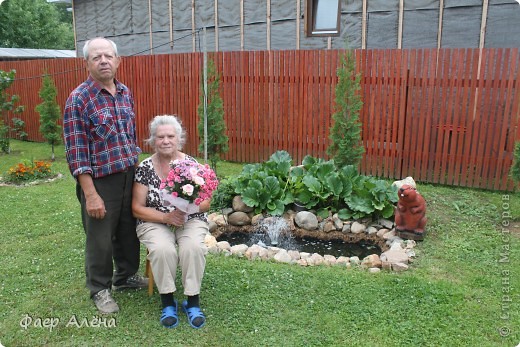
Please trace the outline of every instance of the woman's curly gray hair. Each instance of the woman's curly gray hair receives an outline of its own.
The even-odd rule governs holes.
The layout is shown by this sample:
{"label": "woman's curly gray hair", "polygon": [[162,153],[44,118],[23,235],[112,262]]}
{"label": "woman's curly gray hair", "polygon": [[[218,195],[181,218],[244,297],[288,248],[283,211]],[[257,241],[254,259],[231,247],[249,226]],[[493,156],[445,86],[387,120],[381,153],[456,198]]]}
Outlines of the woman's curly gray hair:
{"label": "woman's curly gray hair", "polygon": [[180,120],[177,115],[157,115],[149,124],[149,131],[150,137],[144,141],[153,148],[155,147],[155,143],[157,131],[157,128],[162,125],[169,125],[174,127],[178,139],[178,146],[177,150],[181,151],[186,142],[186,133],[184,129]]}

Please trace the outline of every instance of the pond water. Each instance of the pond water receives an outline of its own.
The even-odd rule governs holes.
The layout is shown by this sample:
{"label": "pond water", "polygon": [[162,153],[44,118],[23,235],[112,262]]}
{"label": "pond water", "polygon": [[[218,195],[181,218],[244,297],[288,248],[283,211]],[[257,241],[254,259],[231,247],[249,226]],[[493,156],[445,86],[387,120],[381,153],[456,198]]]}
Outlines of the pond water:
{"label": "pond water", "polygon": [[350,243],[339,239],[325,240],[309,237],[297,238],[287,233],[283,233],[279,235],[277,244],[273,245],[268,234],[264,232],[254,232],[250,233],[246,232],[234,231],[236,232],[224,233],[217,237],[217,241],[225,241],[229,242],[231,246],[243,244],[250,246],[257,244],[264,246],[274,246],[288,250],[296,250],[300,252],[315,253],[322,255],[328,254],[336,257],[343,256],[349,257],[356,256],[362,259],[371,254],[381,254],[381,250],[378,246],[373,244],[368,241],[363,241],[356,243]]}

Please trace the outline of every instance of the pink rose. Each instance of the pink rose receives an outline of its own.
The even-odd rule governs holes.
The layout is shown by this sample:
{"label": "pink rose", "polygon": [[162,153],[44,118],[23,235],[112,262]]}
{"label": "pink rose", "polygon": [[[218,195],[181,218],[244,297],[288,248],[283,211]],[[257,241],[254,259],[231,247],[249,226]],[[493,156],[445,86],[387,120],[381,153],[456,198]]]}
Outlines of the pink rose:
{"label": "pink rose", "polygon": [[196,167],[190,167],[189,172],[192,177],[196,176],[198,173],[198,171]]}
{"label": "pink rose", "polygon": [[197,175],[193,176],[193,182],[198,185],[200,186],[204,184],[204,182],[205,182],[203,178]]}
{"label": "pink rose", "polygon": [[193,193],[194,189],[193,185],[189,184],[185,184],[187,185],[182,186],[182,190],[186,195],[191,196]]}

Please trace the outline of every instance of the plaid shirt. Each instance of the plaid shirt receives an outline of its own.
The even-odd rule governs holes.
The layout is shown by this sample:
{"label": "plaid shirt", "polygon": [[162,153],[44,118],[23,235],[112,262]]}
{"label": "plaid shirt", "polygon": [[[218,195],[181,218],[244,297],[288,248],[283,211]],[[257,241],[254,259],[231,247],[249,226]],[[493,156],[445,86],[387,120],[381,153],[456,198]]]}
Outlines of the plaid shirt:
{"label": "plaid shirt", "polygon": [[138,155],[141,151],[137,145],[135,125],[134,102],[131,92],[125,85],[116,80],[116,96],[112,95],[89,76],[87,80],[80,85],[70,94],[65,106],[63,125],[66,155],[70,171],[74,177],[83,174],[91,174],[95,179],[123,171],[135,165],[138,161]]}

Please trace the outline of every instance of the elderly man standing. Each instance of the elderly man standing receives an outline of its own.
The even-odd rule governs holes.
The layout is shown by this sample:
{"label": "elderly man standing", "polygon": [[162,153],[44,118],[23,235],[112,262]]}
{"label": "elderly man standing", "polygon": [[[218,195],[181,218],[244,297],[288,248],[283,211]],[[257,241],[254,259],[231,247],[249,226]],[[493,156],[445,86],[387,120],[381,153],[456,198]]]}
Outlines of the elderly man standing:
{"label": "elderly man standing", "polygon": [[72,91],[66,102],[63,123],[66,156],[70,171],[77,182],[76,191],[81,207],[82,221],[86,236],[85,265],[87,287],[98,310],[102,313],[111,313],[118,312],[119,308],[111,294],[111,289],[116,290],[128,288],[145,288],[149,281],[138,274],[140,245],[136,233],[136,221],[133,216],[131,207],[134,172],[140,151],[136,141],[134,101],[130,90],[115,78],[120,61],[116,44],[112,41],[105,38],[96,38],[86,42],[83,48],[83,52],[89,74],[88,79]]}

